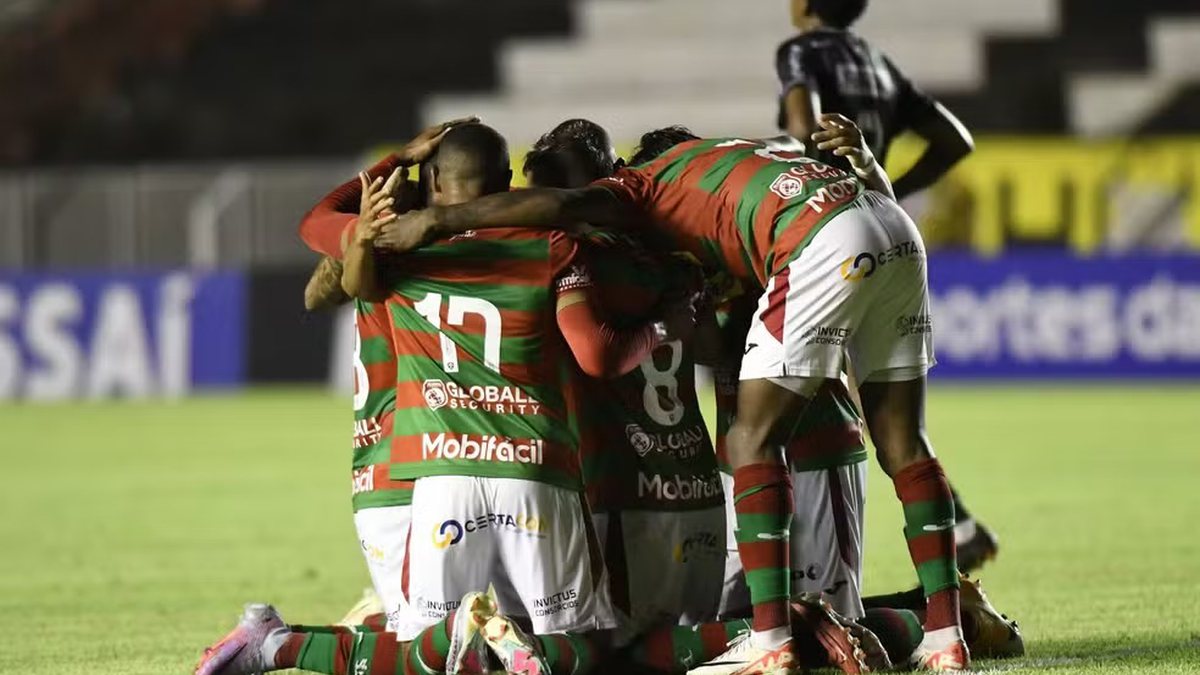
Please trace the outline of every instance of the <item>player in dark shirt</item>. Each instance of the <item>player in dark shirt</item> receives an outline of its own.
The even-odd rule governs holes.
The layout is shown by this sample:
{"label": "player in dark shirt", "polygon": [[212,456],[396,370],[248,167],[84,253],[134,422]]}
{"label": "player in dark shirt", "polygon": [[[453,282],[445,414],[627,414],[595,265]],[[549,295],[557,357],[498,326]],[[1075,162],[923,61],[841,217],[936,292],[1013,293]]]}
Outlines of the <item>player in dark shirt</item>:
{"label": "player in dark shirt", "polygon": [[[848,29],[866,8],[867,0],[791,0],[792,20],[801,33],[780,45],[776,57],[776,68],[781,87],[778,126],[796,139],[806,142],[819,128],[816,121],[822,113],[839,113],[851,119],[861,128],[867,143],[879,162],[885,163],[889,146],[900,133],[910,130],[928,142],[927,149],[911,169],[892,183],[898,200],[930,186],[973,149],[973,141],[968,130],[950,111],[915,86],[887,56]],[[849,170],[846,159],[819,152],[810,145],[810,154],[824,162]]]}
{"label": "player in dark shirt", "polygon": [[[926,140],[927,148],[911,169],[892,183],[897,200],[931,186],[974,149],[970,132],[951,112],[913,84],[886,55],[849,30],[866,8],[867,0],[791,0],[792,22],[801,33],[780,45],[776,55],[776,68],[781,87],[778,123],[790,136],[806,142],[819,128],[816,121],[823,112],[841,113],[857,123],[877,160],[884,164],[892,141],[904,131],[911,131]],[[997,542],[992,532],[972,518],[955,491],[959,567],[970,572],[997,554]],[[807,153],[823,161],[848,170],[846,159],[813,148]]]}

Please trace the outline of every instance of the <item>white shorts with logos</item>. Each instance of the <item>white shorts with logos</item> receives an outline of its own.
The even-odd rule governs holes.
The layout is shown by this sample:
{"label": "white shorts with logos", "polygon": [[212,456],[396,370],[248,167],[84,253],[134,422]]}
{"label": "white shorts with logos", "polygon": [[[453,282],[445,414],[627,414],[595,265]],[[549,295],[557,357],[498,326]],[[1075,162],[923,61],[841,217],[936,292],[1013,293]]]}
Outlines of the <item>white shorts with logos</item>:
{"label": "white shorts with logos", "polygon": [[628,607],[628,620],[622,628],[632,636],[661,625],[694,625],[716,619],[724,570],[726,526],[724,506],[681,511],[629,510],[593,515],[606,555],[615,603],[620,607]]}
{"label": "white shorts with logos", "polygon": [[374,588],[381,601],[387,617],[388,631],[394,631],[402,617],[406,602],[402,584],[403,568],[408,541],[412,507],[407,505],[361,509],[354,514],[354,521],[361,546]]}
{"label": "white shorts with logos", "polygon": [[580,493],[543,483],[517,479],[452,476],[435,476],[417,479],[413,494],[413,513],[406,574],[407,607],[396,635],[406,641],[456,608],[464,594],[494,586],[502,614],[529,618],[536,634],[613,629],[618,624],[592,523]]}
{"label": "white shorts with logos", "polygon": [[924,244],[916,226],[898,204],[874,191],[866,191],[848,208],[831,219],[788,266],[769,279],[758,305],[747,337],[740,375],[741,380],[791,378],[837,378],[842,374],[844,353],[849,355],[859,381],[916,379],[935,364]]}
{"label": "white shorts with logos", "polygon": [[[867,462],[833,468],[792,473],[795,508],[790,533],[791,563],[791,590],[793,594],[806,592],[821,593],[839,613],[855,620],[864,614],[861,597]],[[732,495],[732,476],[722,474],[727,496],[728,544],[724,585],[721,601],[721,616],[736,615],[752,606],[734,536],[736,524]]]}

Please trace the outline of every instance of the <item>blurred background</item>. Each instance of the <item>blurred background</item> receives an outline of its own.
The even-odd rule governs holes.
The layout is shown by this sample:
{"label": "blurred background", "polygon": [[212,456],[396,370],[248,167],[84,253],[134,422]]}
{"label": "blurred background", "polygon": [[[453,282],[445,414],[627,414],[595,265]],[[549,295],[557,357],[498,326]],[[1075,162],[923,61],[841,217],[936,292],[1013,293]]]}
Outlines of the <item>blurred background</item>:
{"label": "blurred background", "polygon": [[[582,115],[606,125],[625,150],[647,129],[682,122],[704,136],[776,134],[774,48],[792,33],[785,2],[709,0],[437,0],[89,0],[6,0],[0,14],[0,399],[178,395],[198,389],[272,382],[321,382],[331,375],[330,353],[348,353],[328,316],[304,317],[299,289],[315,259],[295,235],[299,217],[327,190],[428,123],[474,113],[510,137],[515,152],[562,119]],[[935,188],[906,202],[939,259],[932,267],[942,377],[1200,377],[1200,175],[1200,7],[1190,0],[888,0],[872,4],[857,30],[881,47],[910,77],[960,116],[976,136],[978,150]],[[901,139],[888,161],[894,172],[913,160],[920,142]]]}

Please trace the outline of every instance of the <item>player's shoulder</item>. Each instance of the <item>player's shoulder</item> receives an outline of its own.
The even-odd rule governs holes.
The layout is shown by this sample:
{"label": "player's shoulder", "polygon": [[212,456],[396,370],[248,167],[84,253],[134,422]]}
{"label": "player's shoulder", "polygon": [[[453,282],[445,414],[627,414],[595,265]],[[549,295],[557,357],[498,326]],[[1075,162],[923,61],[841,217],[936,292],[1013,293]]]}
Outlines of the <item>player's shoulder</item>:
{"label": "player's shoulder", "polygon": [[850,40],[862,39],[856,35],[847,31],[833,30],[812,30],[795,35],[783,41],[777,49],[777,56],[782,57],[813,52],[844,44]]}

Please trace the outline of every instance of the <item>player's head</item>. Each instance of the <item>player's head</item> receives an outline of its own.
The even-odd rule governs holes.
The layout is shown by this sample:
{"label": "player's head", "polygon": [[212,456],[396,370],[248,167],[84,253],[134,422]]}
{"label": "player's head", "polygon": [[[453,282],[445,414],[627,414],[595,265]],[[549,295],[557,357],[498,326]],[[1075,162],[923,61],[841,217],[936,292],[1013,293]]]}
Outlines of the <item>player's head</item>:
{"label": "player's head", "polygon": [[680,143],[695,140],[699,138],[686,127],[678,125],[673,125],[648,132],[642,135],[637,149],[629,163],[635,166],[642,164],[655,158]]}
{"label": "player's head", "polygon": [[566,158],[558,151],[550,147],[540,148],[535,147],[526,154],[522,170],[527,181],[532,187],[555,188],[564,188],[571,187],[567,162]]}
{"label": "player's head", "polygon": [[473,123],[452,127],[443,137],[435,154],[428,163],[427,187],[430,205],[452,205],[471,200],[484,195],[507,190],[511,181],[511,172],[507,142],[497,131],[483,124]]}
{"label": "player's head", "polygon": [[548,132],[542,135],[534,145],[534,151],[551,149],[557,151],[562,155],[561,160],[567,163],[567,169],[574,187],[611,175],[617,167],[619,162],[607,131],[596,123],[586,119],[575,118],[564,121]]}
{"label": "player's head", "polygon": [[792,21],[795,26],[803,30],[818,25],[841,29],[849,28],[864,12],[867,4],[867,0],[791,0]]}

